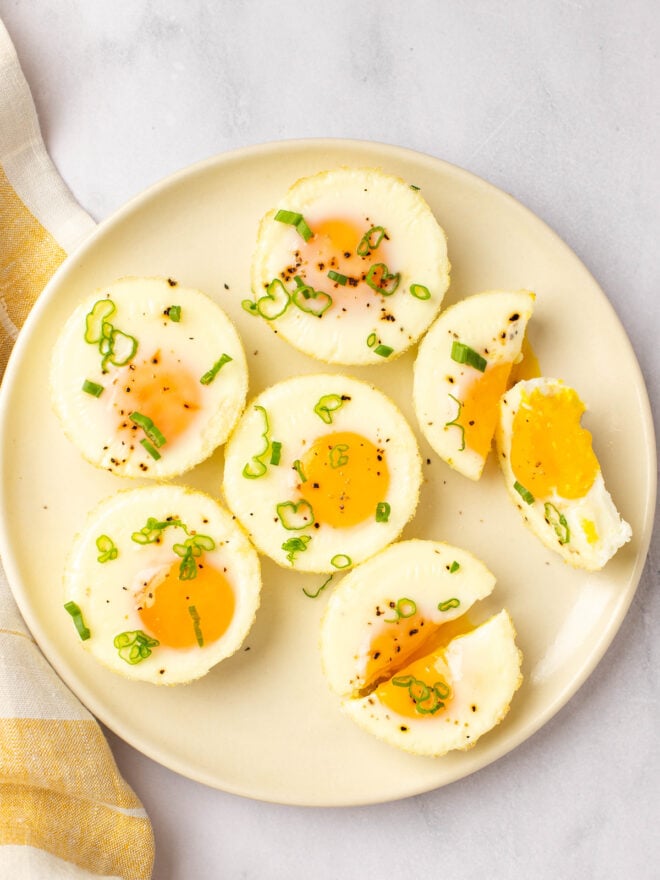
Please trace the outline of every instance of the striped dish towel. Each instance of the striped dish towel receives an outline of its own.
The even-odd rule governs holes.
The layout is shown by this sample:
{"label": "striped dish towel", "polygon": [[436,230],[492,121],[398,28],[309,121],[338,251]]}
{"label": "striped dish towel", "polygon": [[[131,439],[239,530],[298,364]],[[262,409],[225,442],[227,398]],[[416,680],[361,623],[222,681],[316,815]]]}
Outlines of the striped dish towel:
{"label": "striped dish towel", "polygon": [[[18,612],[0,566],[0,877],[18,880],[40,878],[119,878],[145,880],[151,876],[154,852],[151,824],[138,798],[122,778],[98,724],[58,678],[38,650]],[[7,32],[0,21],[0,378],[19,328],[39,293],[62,260],[95,227],[92,219],[75,203],[45,151],[31,95]]]}

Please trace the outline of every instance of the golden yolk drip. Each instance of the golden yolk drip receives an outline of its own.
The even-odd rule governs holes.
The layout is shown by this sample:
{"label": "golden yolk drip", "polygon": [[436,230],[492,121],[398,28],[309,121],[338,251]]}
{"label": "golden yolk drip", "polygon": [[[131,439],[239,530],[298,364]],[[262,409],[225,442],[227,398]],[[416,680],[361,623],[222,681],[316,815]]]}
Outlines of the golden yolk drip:
{"label": "golden yolk drip", "polygon": [[579,424],[585,407],[574,390],[563,387],[558,393],[546,395],[536,388],[529,396],[525,396],[513,420],[511,447],[511,465],[516,479],[536,498],[546,498],[556,491],[559,496],[568,499],[582,498],[588,492],[599,470],[599,465],[592,448],[591,434]]}
{"label": "golden yolk drip", "polygon": [[503,362],[487,367],[485,372],[473,381],[464,396],[458,422],[464,429],[465,446],[485,458],[489,452],[498,420],[500,398],[505,391],[512,366],[511,362]]}
{"label": "golden yolk drip", "polygon": [[440,714],[452,698],[451,682],[448,670],[443,658],[444,648],[440,648],[400,669],[395,675],[376,689],[375,693],[380,702],[399,715],[413,719],[432,718]]}
{"label": "golden yolk drip", "polygon": [[391,678],[405,664],[439,649],[458,635],[471,631],[473,627],[465,615],[440,625],[434,624],[418,613],[406,618],[392,619],[396,616],[389,607],[382,616],[383,626],[370,643],[363,690],[369,690],[379,680]]}
{"label": "golden yolk drip", "polygon": [[538,359],[526,335],[523,339],[521,350],[522,359],[517,363],[513,365],[509,378],[508,387],[511,387],[519,381],[540,377],[542,375]]}
{"label": "golden yolk drip", "polygon": [[170,444],[186,431],[200,407],[200,376],[194,376],[180,364],[156,352],[151,358],[122,367],[116,374],[112,402],[122,422],[122,426],[131,429],[140,440],[144,435],[142,429],[135,427],[128,417],[135,410],[150,419]]}
{"label": "golden yolk drip", "polygon": [[190,580],[180,580],[179,575],[179,561],[146,585],[139,598],[139,613],[146,630],[163,645],[175,648],[185,648],[200,644],[199,635],[204,645],[212,643],[225,633],[231,622],[234,613],[235,603],[234,593],[224,574],[212,566],[204,563],[198,565],[197,576]]}
{"label": "golden yolk drip", "polygon": [[375,519],[377,505],[386,499],[390,480],[384,450],[377,448],[367,437],[351,432],[335,432],[317,438],[301,460],[306,480],[300,484],[300,495],[312,506],[316,522],[340,528],[354,526],[368,519]]}

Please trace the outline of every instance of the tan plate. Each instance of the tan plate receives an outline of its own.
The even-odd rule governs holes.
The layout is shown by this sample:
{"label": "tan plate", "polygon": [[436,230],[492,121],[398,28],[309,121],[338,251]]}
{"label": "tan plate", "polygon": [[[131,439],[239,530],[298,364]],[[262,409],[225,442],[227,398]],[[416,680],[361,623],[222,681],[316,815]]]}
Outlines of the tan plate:
{"label": "tan plate", "polygon": [[[645,386],[629,341],[604,295],[580,261],[548,227],[509,196],[469,173],[432,158],[394,147],[350,141],[314,140],[266,145],[226,154],[181,172],[147,191],[108,220],[59,270],[35,307],[16,347],[3,384],[0,432],[2,478],[2,552],[15,597],[42,650],[65,681],[103,722],[140,751],[180,773],[215,787],[256,798],[294,804],[349,805],[385,801],[437,788],[481,768],[521,743],[558,711],[590,674],[614,637],[636,589],[649,545],[655,497],[655,442]],[[483,559],[499,579],[494,592],[480,612],[481,617],[507,606],[515,622],[524,656],[524,682],[505,721],[468,752],[432,759],[410,756],[377,741],[344,717],[321,675],[317,648],[319,620],[331,588],[312,601],[301,590],[315,590],[324,578],[287,573],[265,559],[263,603],[244,649],[196,684],[168,689],[129,682],[103,670],[84,654],[62,602],[60,573],[72,538],[92,505],[128,483],[87,465],[66,440],[49,406],[47,380],[50,351],[59,328],[76,303],[92,290],[125,275],[166,275],[206,291],[228,311],[243,337],[249,359],[251,396],[272,382],[291,375],[319,371],[321,365],[295,351],[239,306],[248,291],[250,257],[258,221],[297,177],[340,165],[379,166],[419,186],[447,233],[453,272],[448,303],[486,288],[530,288],[539,296],[528,334],[545,373],[572,382],[590,408],[587,419],[611,494],[633,529],[633,540],[597,575],[570,569],[526,530],[507,495],[493,455],[477,485],[454,473],[421,441],[425,479],[419,509],[404,535],[441,539],[463,546]],[[395,399],[416,429],[411,403],[413,352],[391,364],[349,371],[376,384]],[[215,493],[221,484],[222,451],[180,481]]]}

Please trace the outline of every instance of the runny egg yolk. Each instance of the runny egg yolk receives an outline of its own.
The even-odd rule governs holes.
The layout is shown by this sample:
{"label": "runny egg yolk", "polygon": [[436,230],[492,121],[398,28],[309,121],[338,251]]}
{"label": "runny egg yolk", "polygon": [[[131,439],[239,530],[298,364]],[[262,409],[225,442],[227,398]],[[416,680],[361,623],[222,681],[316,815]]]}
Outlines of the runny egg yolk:
{"label": "runny egg yolk", "polygon": [[214,567],[205,563],[198,564],[196,578],[188,580],[180,580],[180,559],[150,580],[139,595],[138,611],[147,632],[164,645],[175,648],[185,648],[212,643],[225,633],[231,622],[235,606],[234,592],[224,574]]}
{"label": "runny egg yolk", "polygon": [[399,671],[391,678],[379,686],[375,692],[380,702],[399,715],[410,718],[432,718],[443,710],[452,699],[451,677],[443,659],[444,647],[415,661]]}
{"label": "runny egg yolk", "polygon": [[130,414],[136,411],[150,419],[164,436],[167,443],[171,444],[186,432],[200,407],[200,376],[193,376],[185,366],[157,351],[150,358],[135,362],[118,370],[113,383],[114,392],[111,398],[111,402],[122,428],[131,430],[140,440],[144,434],[130,419]]}
{"label": "runny egg yolk", "polygon": [[318,437],[302,458],[302,469],[306,479],[300,483],[300,495],[312,506],[315,522],[339,528],[354,526],[369,519],[375,519],[377,505],[385,500],[389,487],[390,479],[384,450],[378,448],[365,436],[351,432],[334,432]]}
{"label": "runny egg yolk", "polygon": [[445,646],[455,637],[472,630],[473,626],[465,615],[440,625],[431,622],[418,613],[405,617],[398,617],[391,609],[396,607],[396,603],[390,602],[390,608],[380,616],[384,623],[370,643],[362,692],[371,690],[376,683],[394,677],[402,666],[436,651]]}
{"label": "runny egg yolk", "polygon": [[591,434],[579,424],[585,406],[572,388],[563,388],[557,393],[547,396],[537,388],[524,398],[513,420],[511,446],[511,466],[516,479],[536,498],[547,498],[555,492],[565,499],[576,499],[584,497],[591,487],[599,471],[599,465],[592,448]]}
{"label": "runny egg yolk", "polygon": [[472,382],[463,396],[457,422],[463,429],[465,446],[484,458],[488,455],[497,424],[499,400],[507,387],[507,381],[512,368],[512,362],[502,362],[487,367],[484,373],[477,376]]}

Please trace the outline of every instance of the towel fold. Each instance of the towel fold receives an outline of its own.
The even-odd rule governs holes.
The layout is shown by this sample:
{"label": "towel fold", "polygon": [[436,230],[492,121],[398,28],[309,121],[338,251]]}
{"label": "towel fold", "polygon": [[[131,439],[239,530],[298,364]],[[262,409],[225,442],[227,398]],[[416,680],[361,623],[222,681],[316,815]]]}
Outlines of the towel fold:
{"label": "towel fold", "polygon": [[[119,878],[145,880],[151,876],[154,850],[152,827],[139,799],[121,777],[99,725],[53,672],[31,637],[11,596],[4,572],[0,566],[0,877],[15,880],[42,878]],[[44,147],[31,95],[7,32],[0,21],[0,378],[15,338],[33,303],[59,264],[94,229],[94,222],[77,204],[59,176]]]}

